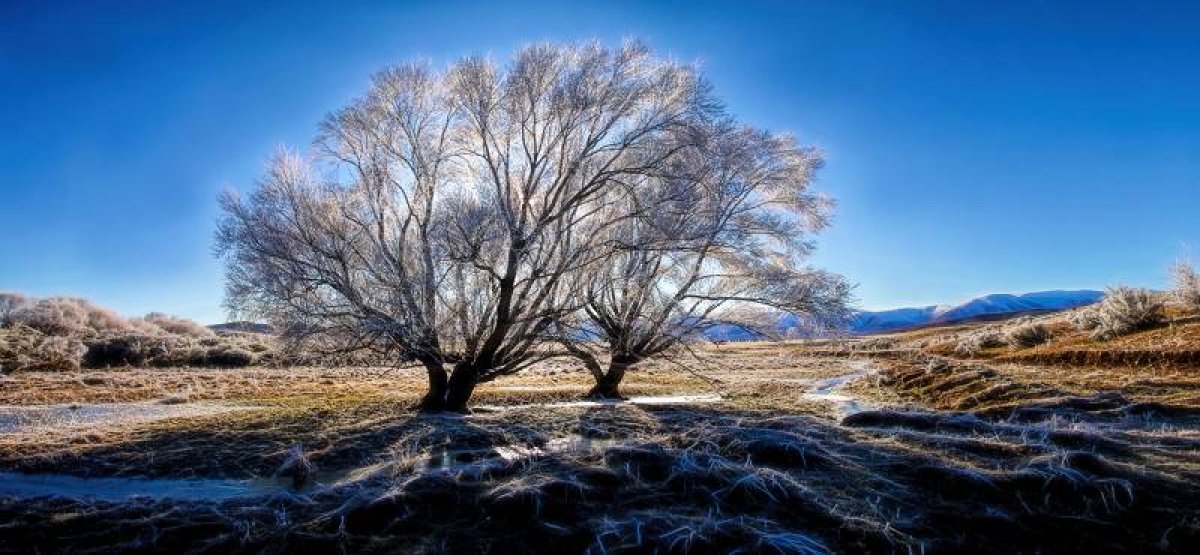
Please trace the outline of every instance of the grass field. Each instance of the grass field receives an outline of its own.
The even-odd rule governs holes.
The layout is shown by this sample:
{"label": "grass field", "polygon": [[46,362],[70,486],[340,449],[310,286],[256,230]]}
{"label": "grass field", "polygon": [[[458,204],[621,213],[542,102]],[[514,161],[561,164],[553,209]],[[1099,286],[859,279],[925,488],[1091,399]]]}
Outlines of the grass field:
{"label": "grass field", "polygon": [[[571,364],[548,364],[478,388],[473,415],[418,415],[409,410],[421,393],[424,377],[416,368],[146,369],[20,374],[0,379],[0,552],[228,551],[383,552],[767,552],[1194,552],[1200,537],[1200,373],[1181,361],[1074,365],[1044,355],[1073,348],[1070,338],[1026,350],[1001,349],[969,360],[954,358],[939,346],[977,324],[837,342],[733,343],[708,347],[689,365],[649,364],[630,373],[623,390],[634,401],[620,404],[578,403],[591,377]],[[1154,332],[1191,337],[1193,323]]]}

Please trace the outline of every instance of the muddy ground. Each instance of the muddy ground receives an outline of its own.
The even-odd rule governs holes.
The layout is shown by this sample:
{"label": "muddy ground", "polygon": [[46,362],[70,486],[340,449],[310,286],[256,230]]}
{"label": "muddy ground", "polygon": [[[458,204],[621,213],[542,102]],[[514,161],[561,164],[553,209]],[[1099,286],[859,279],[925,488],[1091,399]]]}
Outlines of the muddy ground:
{"label": "muddy ground", "polygon": [[568,364],[550,365],[479,388],[473,415],[421,416],[408,411],[421,391],[417,369],[145,370],[21,375],[0,379],[0,552],[189,552],[720,553],[1195,552],[1200,544],[1200,415],[1193,405],[1197,382],[1187,368],[1137,377],[1135,369],[1069,369],[958,361],[911,352],[849,357],[815,352],[805,344],[747,344],[717,346],[686,367],[662,363],[633,371],[625,390],[633,403],[578,403],[589,376]]}

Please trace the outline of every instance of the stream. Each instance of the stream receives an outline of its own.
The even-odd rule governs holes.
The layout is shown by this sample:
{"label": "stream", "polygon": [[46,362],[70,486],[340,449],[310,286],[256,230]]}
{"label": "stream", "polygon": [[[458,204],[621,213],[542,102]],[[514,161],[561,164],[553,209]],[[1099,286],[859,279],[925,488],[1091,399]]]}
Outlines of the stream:
{"label": "stream", "polygon": [[877,371],[869,361],[859,360],[854,360],[849,363],[853,370],[849,373],[818,381],[804,394],[803,398],[811,400],[824,401],[832,403],[839,420],[847,416],[875,408],[864,404],[854,396],[842,392],[844,386],[859,379],[874,375]]}

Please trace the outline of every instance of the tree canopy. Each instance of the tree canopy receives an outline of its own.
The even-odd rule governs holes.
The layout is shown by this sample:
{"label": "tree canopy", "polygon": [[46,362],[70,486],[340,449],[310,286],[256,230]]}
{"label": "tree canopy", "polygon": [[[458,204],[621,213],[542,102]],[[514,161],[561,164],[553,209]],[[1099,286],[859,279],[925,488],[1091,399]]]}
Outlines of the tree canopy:
{"label": "tree canopy", "polygon": [[[423,409],[464,411],[475,385],[522,369],[550,357],[589,352],[602,345],[615,354],[654,356],[712,322],[733,320],[750,306],[765,306],[827,318],[843,307],[849,291],[840,277],[799,265],[812,246],[808,233],[825,225],[828,204],[807,189],[821,157],[789,138],[746,127],[728,116],[694,66],[653,56],[643,44],[631,41],[615,49],[596,44],[526,46],[503,65],[482,57],[465,58],[440,71],[419,63],[392,67],[376,74],[367,93],[324,120],[311,153],[280,152],[249,196],[224,193],[216,247],[228,264],[227,305],[236,312],[272,321],[289,341],[381,350],[423,364],[430,380]],[[597,332],[602,342],[577,346],[568,338],[574,325]]]}

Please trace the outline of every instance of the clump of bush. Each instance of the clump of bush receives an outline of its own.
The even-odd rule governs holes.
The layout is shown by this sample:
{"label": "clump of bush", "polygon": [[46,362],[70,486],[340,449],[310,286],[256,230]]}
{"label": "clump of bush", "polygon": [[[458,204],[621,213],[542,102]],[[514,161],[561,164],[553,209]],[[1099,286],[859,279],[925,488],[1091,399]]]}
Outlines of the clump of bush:
{"label": "clump of bush", "polygon": [[167,367],[172,366],[243,367],[262,363],[276,357],[270,338],[257,334],[232,334],[219,336],[209,329],[193,321],[158,313],[151,313],[141,318],[126,318],[83,299],[64,297],[33,299],[14,293],[1,293],[0,298],[0,372],[34,370],[74,370],[82,366],[94,368],[133,366]]}
{"label": "clump of bush", "polygon": [[1171,271],[1174,285],[1171,296],[1175,302],[1190,311],[1200,311],[1200,274],[1195,267],[1186,262],[1180,262],[1172,267]]}
{"label": "clump of bush", "polygon": [[1025,348],[1036,346],[1048,342],[1053,336],[1052,332],[1046,325],[1039,323],[1026,323],[1015,327],[1009,331],[1007,336],[1009,344]]}
{"label": "clump of bush", "polygon": [[88,348],[78,339],[48,335],[27,326],[19,325],[0,328],[0,373],[40,370],[49,371],[70,371],[79,369],[81,359]]}
{"label": "clump of bush", "polygon": [[152,335],[129,334],[108,336],[89,342],[83,365],[94,368],[128,366],[173,367],[181,366],[227,368],[245,367],[265,363],[273,353],[273,348],[265,343],[266,338],[254,338],[243,336],[215,336],[200,338],[179,335]]}
{"label": "clump of bush", "polygon": [[1089,332],[1096,329],[1100,326],[1100,320],[1098,307],[1093,305],[1077,309],[1068,315],[1068,321],[1072,327],[1078,331]]}
{"label": "clump of bush", "polygon": [[0,325],[8,321],[9,315],[15,310],[26,305],[28,301],[27,297],[18,293],[10,293],[0,292]]}
{"label": "clump of bush", "polygon": [[963,356],[976,356],[985,349],[1004,347],[1006,343],[1004,336],[998,332],[991,329],[985,329],[969,335],[958,341],[954,349],[956,354]]}
{"label": "clump of bush", "polygon": [[162,330],[168,333],[182,336],[193,337],[214,337],[216,334],[210,329],[191,320],[168,315],[156,312],[151,312],[142,318],[141,320]]}
{"label": "clump of bush", "polygon": [[4,316],[4,325],[23,325],[47,335],[63,337],[88,338],[107,332],[123,332],[130,331],[134,328],[129,321],[112,312],[94,305],[83,299],[64,297],[55,297],[37,300],[30,300],[18,295],[12,295],[8,301],[10,305]]}
{"label": "clump of bush", "polygon": [[1115,287],[1109,289],[1099,304],[1072,315],[1071,322],[1080,331],[1089,331],[1094,340],[1105,340],[1160,326],[1166,321],[1163,301],[1159,295],[1150,290],[1126,287]]}

